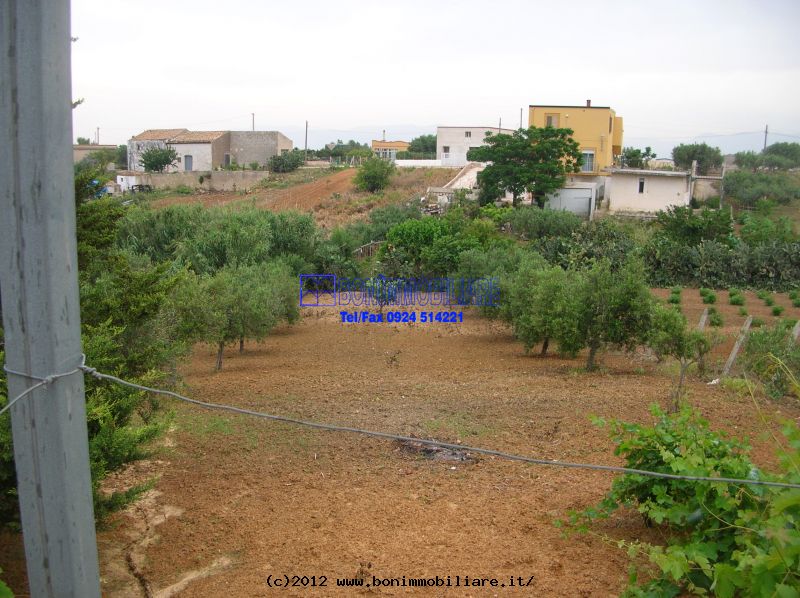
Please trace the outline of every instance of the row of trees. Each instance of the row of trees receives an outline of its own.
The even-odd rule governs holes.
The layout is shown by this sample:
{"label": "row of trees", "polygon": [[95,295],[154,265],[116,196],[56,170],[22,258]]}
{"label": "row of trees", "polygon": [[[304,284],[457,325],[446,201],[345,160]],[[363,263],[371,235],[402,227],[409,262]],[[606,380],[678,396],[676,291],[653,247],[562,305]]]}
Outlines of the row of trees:
{"label": "row of trees", "polygon": [[565,269],[548,264],[538,256],[525,258],[517,272],[504,279],[503,303],[499,313],[512,323],[515,334],[527,351],[541,343],[541,355],[545,355],[553,341],[561,354],[575,356],[581,349],[587,349],[586,369],[590,371],[597,368],[597,352],[606,347],[632,349],[639,345],[649,345],[659,357],[672,356],[680,362],[679,380],[674,394],[676,411],[689,365],[698,361],[711,349],[711,343],[707,336],[688,327],[685,318],[677,309],[657,303],[650,292],[641,261],[634,258],[621,263],[612,263],[609,259],[594,260],[580,268]]}
{"label": "row of trees", "polygon": [[767,147],[761,152],[746,151],[735,154],[735,159],[737,166],[756,172],[761,169],[770,170],[786,170],[800,167],[800,143],[779,142],[771,145]]}
{"label": "row of trees", "polygon": [[[320,235],[309,216],[289,213],[279,214],[255,210],[227,211],[182,206],[159,211],[136,207],[126,207],[114,199],[87,200],[91,195],[77,195],[77,234],[83,344],[88,363],[100,370],[144,385],[168,387],[175,382],[176,364],[197,340],[212,344],[217,350],[216,368],[221,368],[224,346],[237,343],[242,351],[246,340],[263,340],[280,322],[295,322],[298,316],[297,272],[326,267],[326,261],[339,255],[336,245]],[[89,377],[85,380],[91,467],[97,517],[131,499],[141,488],[108,497],[97,492],[100,482],[109,473],[146,454],[145,444],[163,430],[167,421],[158,415],[159,401],[152,396],[122,386],[106,384]],[[0,523],[15,521],[17,514],[14,467],[8,418],[0,418]],[[6,400],[4,375],[0,372],[0,405]]]}

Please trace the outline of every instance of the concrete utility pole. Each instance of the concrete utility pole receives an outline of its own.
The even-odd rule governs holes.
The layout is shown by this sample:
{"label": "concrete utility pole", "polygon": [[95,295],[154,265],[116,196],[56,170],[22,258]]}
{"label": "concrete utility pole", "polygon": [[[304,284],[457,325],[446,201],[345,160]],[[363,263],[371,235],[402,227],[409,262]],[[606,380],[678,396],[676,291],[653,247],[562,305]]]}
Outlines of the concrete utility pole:
{"label": "concrete utility pole", "polygon": [[252,131],[255,131],[254,120],[254,113],[251,113],[252,123]]}
{"label": "concrete utility pole", "polygon": [[304,150],[305,154],[304,161],[307,162],[308,146],[308,122],[306,119],[305,124],[305,139]]}
{"label": "concrete utility pole", "polygon": [[[6,0],[0,3],[0,267],[7,367],[42,378],[72,370],[81,362],[81,349],[72,153],[70,47],[70,0]],[[37,389],[12,407],[11,416],[17,479],[30,592],[31,596],[100,598],[99,575],[90,479],[83,374],[76,372]],[[17,395],[37,382],[23,376],[8,374],[9,398]]]}
{"label": "concrete utility pole", "polygon": [[764,151],[767,147],[768,129],[768,123],[765,127],[764,138]]}

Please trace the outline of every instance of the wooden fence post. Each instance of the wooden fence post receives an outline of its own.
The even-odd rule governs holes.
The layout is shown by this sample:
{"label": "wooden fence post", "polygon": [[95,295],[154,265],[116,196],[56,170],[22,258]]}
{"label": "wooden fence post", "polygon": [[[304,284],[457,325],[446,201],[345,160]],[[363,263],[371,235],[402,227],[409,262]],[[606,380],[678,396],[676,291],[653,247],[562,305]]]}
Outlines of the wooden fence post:
{"label": "wooden fence post", "polygon": [[741,346],[745,339],[751,325],[753,317],[749,315],[746,321],[742,328],[735,344],[722,371],[721,378],[727,376],[736,358]]}

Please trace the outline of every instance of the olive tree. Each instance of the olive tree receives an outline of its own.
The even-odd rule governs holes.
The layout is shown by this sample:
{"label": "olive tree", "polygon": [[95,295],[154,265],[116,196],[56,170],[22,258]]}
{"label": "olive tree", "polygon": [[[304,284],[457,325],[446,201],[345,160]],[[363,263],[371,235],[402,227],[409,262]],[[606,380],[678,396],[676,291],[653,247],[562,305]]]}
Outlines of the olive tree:
{"label": "olive tree", "polygon": [[540,355],[546,356],[551,339],[557,341],[560,352],[571,354],[581,345],[577,336],[577,306],[575,300],[576,273],[566,271],[559,267],[546,267],[538,260],[529,260],[524,262],[510,284],[507,301],[512,314],[512,322],[515,335],[523,344],[527,353],[535,344],[542,343]]}
{"label": "olive tree", "polygon": [[577,307],[576,337],[588,350],[586,369],[590,371],[596,369],[596,354],[602,348],[608,346],[632,349],[646,339],[652,320],[652,307],[653,299],[646,281],[644,270],[640,261],[631,259],[615,270],[608,259],[602,259],[595,262],[590,268],[573,273],[579,278],[574,295]]}
{"label": "olive tree", "polygon": [[289,269],[282,261],[250,266],[226,266],[213,274],[197,276],[189,272],[185,283],[177,290],[173,299],[174,309],[180,320],[180,330],[188,340],[211,342],[217,347],[216,370],[222,369],[225,345],[238,341],[240,352],[244,349],[244,339],[262,340],[280,321],[295,322],[299,316],[297,288]]}

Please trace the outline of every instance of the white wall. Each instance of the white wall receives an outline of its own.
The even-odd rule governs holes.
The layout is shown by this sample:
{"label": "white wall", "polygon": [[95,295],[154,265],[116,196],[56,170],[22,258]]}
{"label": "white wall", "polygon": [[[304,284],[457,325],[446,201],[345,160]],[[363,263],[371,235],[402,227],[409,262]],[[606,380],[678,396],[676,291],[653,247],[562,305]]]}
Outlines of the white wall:
{"label": "white wall", "polygon": [[149,177],[146,175],[117,175],[117,183],[120,187],[120,191],[124,193],[130,191],[131,186],[142,184],[149,184]]}
{"label": "white wall", "polygon": [[394,162],[397,167],[407,167],[411,168],[416,167],[442,167],[441,160],[425,160],[421,159],[417,160],[402,160],[395,160]]}
{"label": "white wall", "polygon": [[170,168],[168,172],[182,172],[186,170],[185,165],[185,155],[192,155],[192,166],[191,171],[208,171],[213,169],[212,162],[212,145],[209,141],[205,143],[182,143],[170,144],[170,147],[174,148],[178,154],[180,160],[174,168]]}
{"label": "white wall", "polygon": [[[467,164],[467,153],[470,148],[477,147],[484,145],[484,139],[487,132],[498,133],[498,127],[437,127],[437,159],[441,161],[442,166],[449,166],[460,167]],[[514,132],[510,129],[500,129],[499,133],[510,134]],[[446,147],[449,151],[445,152]]]}
{"label": "white wall", "polygon": [[[613,173],[609,180],[607,191],[610,212],[635,212],[654,213],[672,206],[684,206],[689,205],[691,197],[691,184],[688,176],[667,176]],[[643,193],[639,193],[639,180],[641,176],[645,181]]]}

